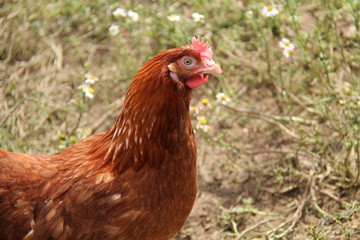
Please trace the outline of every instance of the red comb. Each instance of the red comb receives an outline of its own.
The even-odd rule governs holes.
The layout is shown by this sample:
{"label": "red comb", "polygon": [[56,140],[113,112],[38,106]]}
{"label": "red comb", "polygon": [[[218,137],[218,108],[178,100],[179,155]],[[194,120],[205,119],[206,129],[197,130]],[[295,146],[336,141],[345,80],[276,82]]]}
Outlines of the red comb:
{"label": "red comb", "polygon": [[192,48],[200,53],[201,57],[205,58],[209,60],[212,60],[212,51],[211,47],[208,47],[208,43],[207,42],[205,43],[203,38],[200,38],[198,35],[198,38],[193,37],[192,40]]}

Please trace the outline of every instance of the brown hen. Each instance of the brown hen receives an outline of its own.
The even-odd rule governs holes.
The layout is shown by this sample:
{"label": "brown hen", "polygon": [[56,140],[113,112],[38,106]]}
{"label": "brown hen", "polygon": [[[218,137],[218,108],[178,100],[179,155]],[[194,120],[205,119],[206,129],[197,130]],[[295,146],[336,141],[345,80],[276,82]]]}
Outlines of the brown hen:
{"label": "brown hen", "polygon": [[115,239],[120,240],[168,240],[179,231],[191,211],[196,195],[196,146],[189,115],[189,105],[192,89],[198,87],[207,81],[208,74],[220,74],[221,70],[212,59],[212,51],[202,40],[193,38],[192,44],[164,51],[151,58],[136,74],[127,92],[122,110],[110,130],[89,137],[58,153],[45,157],[10,152],[0,149],[0,240],[48,240],[52,239],[67,240]]}

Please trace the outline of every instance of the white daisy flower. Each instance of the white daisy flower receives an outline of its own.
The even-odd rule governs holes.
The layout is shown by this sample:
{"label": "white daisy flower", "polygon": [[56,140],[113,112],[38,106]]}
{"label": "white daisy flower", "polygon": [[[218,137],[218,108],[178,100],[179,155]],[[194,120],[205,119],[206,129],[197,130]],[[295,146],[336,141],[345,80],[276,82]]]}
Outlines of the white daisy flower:
{"label": "white daisy flower", "polygon": [[191,15],[195,23],[196,22],[203,22],[205,17],[203,17],[205,16],[198,13],[192,13],[192,15]]}
{"label": "white daisy flower", "polygon": [[226,95],[223,93],[218,93],[216,96],[217,102],[218,102],[225,105],[226,104],[229,102],[230,102],[231,99]]}
{"label": "white daisy flower", "polygon": [[85,79],[86,77],[85,83],[88,84],[93,84],[100,79],[98,79],[98,78],[93,75],[89,73],[85,74]]}
{"label": "white daisy flower", "polygon": [[290,57],[291,53],[292,55],[292,51],[289,49],[283,49],[283,53],[282,51],[283,55],[283,56],[288,57],[286,58]]}
{"label": "white daisy flower", "polygon": [[199,107],[200,109],[201,110],[207,108],[211,108],[211,105],[209,99],[205,98],[201,99],[200,103],[201,103]]}
{"label": "white daisy flower", "polygon": [[199,116],[198,118],[197,116],[198,124],[199,125],[206,125],[207,123],[207,121],[205,117],[203,116]]}
{"label": "white daisy flower", "polygon": [[180,21],[180,16],[178,15],[169,15],[171,16],[167,16],[167,19],[170,21],[175,22]]}
{"label": "white daisy flower", "polygon": [[279,46],[285,50],[286,49],[291,50],[289,51],[293,51],[295,47],[294,46],[290,41],[290,40],[286,38],[282,38],[280,42],[279,41]]}
{"label": "white daisy flower", "polygon": [[203,98],[201,101],[201,102],[204,106],[208,106],[209,104],[209,100],[207,98]]}
{"label": "white daisy flower", "polygon": [[139,19],[139,15],[138,13],[131,10],[130,9],[127,13],[128,17],[131,18],[132,21],[137,22]]}
{"label": "white daisy flower", "polygon": [[211,126],[209,125],[203,125],[203,127],[201,129],[205,132],[209,132],[211,130]]}
{"label": "white daisy flower", "polygon": [[340,105],[345,105],[346,103],[347,102],[343,99],[340,99],[339,102]]}
{"label": "white daisy flower", "polygon": [[196,115],[197,114],[199,113],[199,109],[195,106],[190,106],[190,112]]}
{"label": "white daisy flower", "polygon": [[120,29],[119,25],[115,24],[112,24],[109,28],[109,33],[113,36],[117,35],[120,31]]}
{"label": "white daisy flower", "polygon": [[271,6],[264,6],[261,10],[261,14],[265,17],[272,17],[278,14],[279,13],[277,9],[275,7]]}
{"label": "white daisy flower", "polygon": [[252,10],[248,10],[248,12],[247,10],[245,14],[246,18],[251,19],[253,18],[253,11]]}
{"label": "white daisy flower", "polygon": [[211,128],[208,124],[208,123],[205,117],[201,116],[200,115],[197,119],[198,121],[196,127],[197,129],[201,129],[205,132],[208,132]]}
{"label": "white daisy flower", "polygon": [[125,17],[127,16],[127,12],[123,9],[121,8],[117,8],[117,9],[112,12],[112,13],[114,17],[118,17],[120,16]]}
{"label": "white daisy flower", "polygon": [[89,86],[90,85],[84,84],[82,84],[77,88],[80,89],[84,92],[86,97],[92,99],[93,99],[94,95],[93,96],[94,92],[94,89]]}

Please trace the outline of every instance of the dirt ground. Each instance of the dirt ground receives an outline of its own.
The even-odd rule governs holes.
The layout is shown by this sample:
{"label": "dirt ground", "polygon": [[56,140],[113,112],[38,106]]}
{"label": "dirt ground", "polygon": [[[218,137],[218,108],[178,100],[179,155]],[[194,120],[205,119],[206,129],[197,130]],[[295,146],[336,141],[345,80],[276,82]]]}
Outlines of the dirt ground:
{"label": "dirt ground", "polygon": [[[245,126],[230,124],[229,137],[239,136],[234,147],[239,151],[232,153],[216,144],[212,145],[201,136],[197,135],[198,153],[198,196],[191,214],[182,230],[175,239],[217,240],[222,239],[290,239],[294,240],[313,239],[360,239],[360,223],[359,206],[348,203],[360,200],[360,189],[355,187],[348,189],[331,189],[329,182],[330,170],[320,174],[314,172],[316,161],[311,161],[316,157],[304,152],[292,152],[296,147],[294,142],[284,134],[275,135],[270,133],[271,126],[262,127],[267,124],[260,120],[249,117]],[[260,97],[250,92],[245,95],[257,102],[256,107],[267,113],[273,109],[274,101],[270,93],[264,95],[265,89]],[[294,166],[293,170],[285,169],[290,165]]]}
{"label": "dirt ground", "polygon": [[[274,164],[273,160],[270,155],[261,157],[254,162],[247,156],[234,160],[231,172],[229,166],[225,166],[220,163],[226,156],[220,153],[215,155],[211,146],[204,146],[204,157],[199,159],[199,189],[198,196],[191,214],[182,230],[175,239],[217,240],[222,239],[292,239],[296,240],[309,239],[314,239],[310,233],[309,226],[316,226],[326,237],[317,239],[360,239],[360,227],[359,214],[349,215],[346,221],[340,224],[326,219],[317,212],[308,193],[307,183],[302,180],[284,185],[276,183],[275,177],[265,174]],[[341,202],[360,199],[360,189],[354,189],[342,192],[340,198],[322,189],[318,189],[317,197],[321,199],[321,207],[332,213],[340,212],[345,209]],[[235,214],[231,217],[238,229],[238,233],[233,236],[234,228],[224,219],[224,212],[240,207],[244,209],[239,214]],[[247,212],[243,202],[250,198],[254,201]],[[344,238],[344,228],[352,230],[351,238]],[[285,237],[279,237],[286,231]],[[278,233],[273,231],[279,227]]]}

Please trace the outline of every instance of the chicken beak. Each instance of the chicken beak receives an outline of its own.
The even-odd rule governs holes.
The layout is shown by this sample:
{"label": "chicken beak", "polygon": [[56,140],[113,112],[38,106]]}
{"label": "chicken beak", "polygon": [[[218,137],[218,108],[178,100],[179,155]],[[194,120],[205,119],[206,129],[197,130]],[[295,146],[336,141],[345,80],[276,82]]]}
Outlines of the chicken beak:
{"label": "chicken beak", "polygon": [[212,74],[210,75],[218,74],[223,74],[223,72],[221,68],[212,60],[204,59],[203,62],[204,62],[204,66],[199,68],[197,71],[197,73],[204,74]]}

